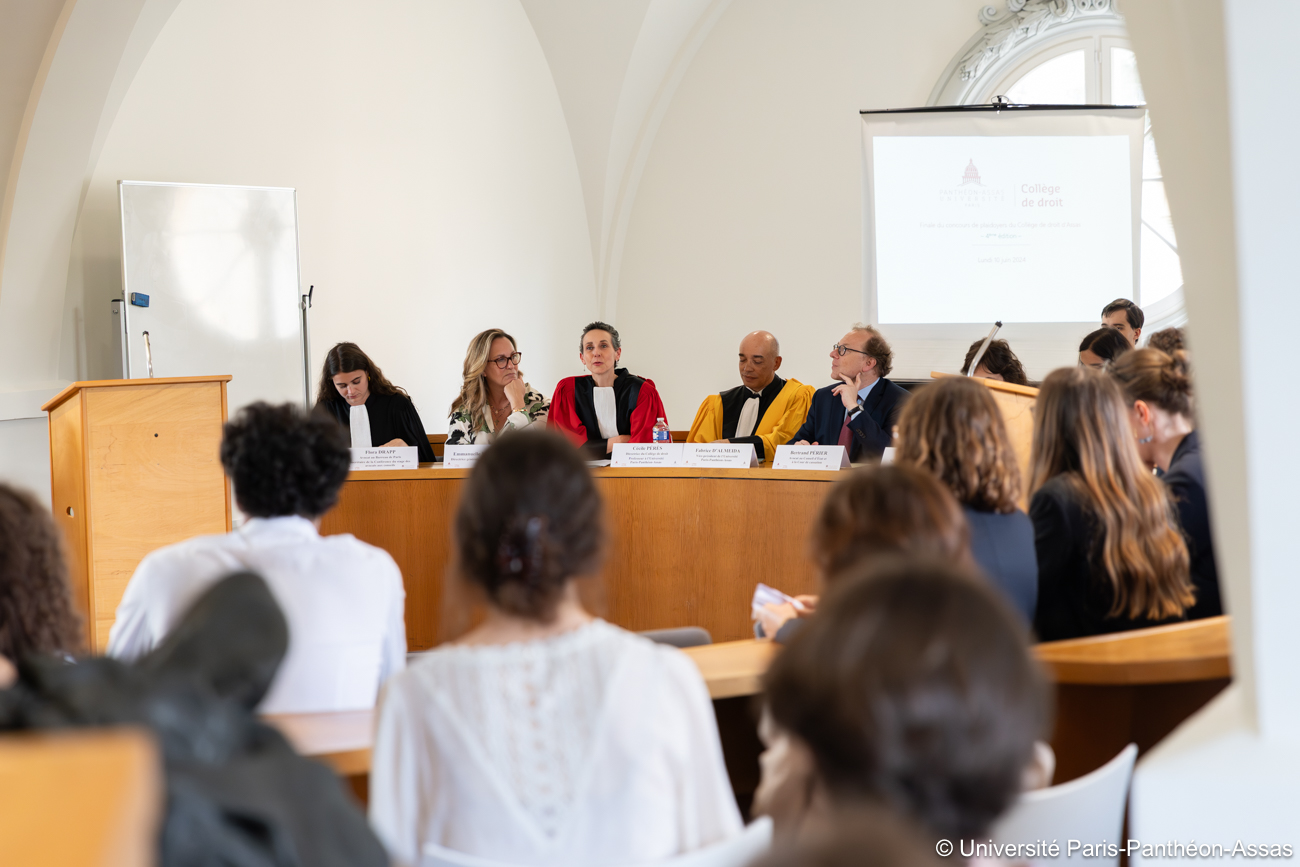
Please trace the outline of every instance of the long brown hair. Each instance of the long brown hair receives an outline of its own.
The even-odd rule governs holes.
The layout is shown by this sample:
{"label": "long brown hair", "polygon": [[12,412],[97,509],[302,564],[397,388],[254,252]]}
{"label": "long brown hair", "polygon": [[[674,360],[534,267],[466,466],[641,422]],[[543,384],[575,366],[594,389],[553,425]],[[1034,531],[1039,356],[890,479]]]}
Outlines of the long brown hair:
{"label": "long brown hair", "polygon": [[326,354],[316,400],[318,406],[340,398],[332,379],[335,375],[361,370],[367,374],[369,393],[382,395],[397,394],[407,395],[406,391],[387,380],[378,366],[355,343],[341,342],[332,347]]}
{"label": "long brown hair", "polygon": [[1194,416],[1193,391],[1187,353],[1179,349],[1170,355],[1158,349],[1146,348],[1127,352],[1110,366],[1109,371],[1122,385],[1130,403],[1140,400],[1175,415],[1179,415],[1191,420]]}
{"label": "long brown hair", "polygon": [[[979,364],[993,374],[1000,375],[1005,382],[1022,385],[1028,385],[1028,380],[1021,362],[1004,339],[991,340],[988,347]],[[980,338],[972,343],[966,355],[960,372],[964,375],[970,373],[970,365],[985,338]]]}
{"label": "long brown hair", "polygon": [[82,649],[81,619],[73,609],[62,536],[47,510],[27,493],[0,482],[0,655],[15,661],[29,654],[69,653]]}
{"label": "long brown hair", "polygon": [[896,459],[901,463],[919,467],[932,473],[950,489],[959,502],[979,511],[1008,514],[1015,511],[1021,490],[1021,477],[1015,454],[1002,415],[987,387],[965,377],[945,377],[918,390],[905,404],[898,422],[899,451]]}
{"label": "long brown hair", "polygon": [[[463,380],[461,390],[448,411],[454,413],[466,407],[471,415],[472,430],[487,430],[487,410],[489,395],[486,373],[491,347],[496,339],[504,337],[510,342],[513,350],[517,352],[517,344],[512,336],[500,329],[493,328],[480,332],[469,343],[463,367]],[[523,380],[522,370],[518,370],[519,380]]]}
{"label": "long brown hair", "polygon": [[1160,619],[1179,615],[1196,601],[1189,578],[1189,556],[1185,542],[1178,528],[1173,504],[1164,486],[1141,464],[1128,419],[1124,396],[1118,383],[1106,374],[1086,368],[1063,368],[1052,372],[1042,383],[1034,416],[1034,436],[1031,460],[1031,494],[1055,477],[1062,474],[1100,527],[1100,564],[1114,591],[1111,616]]}
{"label": "long brown hair", "polygon": [[893,464],[865,467],[854,471],[835,484],[827,495],[811,533],[812,556],[825,578],[832,579],[843,569],[866,557],[892,553],[911,553],[928,555],[965,565],[972,563],[969,547],[969,528],[963,512],[951,493],[935,478],[925,471],[906,465]]}

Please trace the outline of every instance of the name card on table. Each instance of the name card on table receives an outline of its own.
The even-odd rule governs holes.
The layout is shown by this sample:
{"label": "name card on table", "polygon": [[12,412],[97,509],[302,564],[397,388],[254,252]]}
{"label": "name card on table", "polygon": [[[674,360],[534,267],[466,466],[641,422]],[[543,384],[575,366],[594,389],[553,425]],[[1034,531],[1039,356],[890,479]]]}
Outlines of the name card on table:
{"label": "name card on table", "polygon": [[418,449],[413,446],[401,447],[351,448],[351,470],[408,469],[418,468]]}
{"label": "name card on table", "polygon": [[881,464],[885,465],[894,463],[896,451],[895,447],[886,447],[883,451],[881,458]]}
{"label": "name card on table", "polygon": [[755,447],[749,443],[698,443],[700,444],[684,444],[684,455],[685,465],[691,467],[734,468],[749,468],[758,466]]}
{"label": "name card on table", "polygon": [[777,450],[772,469],[807,470],[823,470],[836,471],[850,466],[845,446],[780,445]]}
{"label": "name card on table", "polygon": [[453,469],[472,468],[484,451],[488,448],[488,444],[471,444],[444,446],[443,463],[444,468]]}
{"label": "name card on table", "polygon": [[660,467],[683,467],[683,444],[661,443],[618,443],[613,446],[611,466],[617,468]]}

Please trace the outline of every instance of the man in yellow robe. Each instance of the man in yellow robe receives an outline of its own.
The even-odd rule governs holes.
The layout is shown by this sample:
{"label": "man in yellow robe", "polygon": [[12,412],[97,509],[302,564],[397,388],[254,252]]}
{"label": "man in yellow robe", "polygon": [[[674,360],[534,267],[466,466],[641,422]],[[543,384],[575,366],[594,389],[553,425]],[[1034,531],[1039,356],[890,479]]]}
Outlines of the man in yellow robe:
{"label": "man in yellow robe", "polygon": [[782,361],[777,339],[770,332],[756,331],[745,336],[739,347],[739,371],[743,384],[727,391],[708,396],[700,406],[687,438],[690,443],[728,442],[753,444],[760,461],[774,459],[777,446],[788,443],[806,419],[815,388],[792,379],[785,380],[776,375]]}

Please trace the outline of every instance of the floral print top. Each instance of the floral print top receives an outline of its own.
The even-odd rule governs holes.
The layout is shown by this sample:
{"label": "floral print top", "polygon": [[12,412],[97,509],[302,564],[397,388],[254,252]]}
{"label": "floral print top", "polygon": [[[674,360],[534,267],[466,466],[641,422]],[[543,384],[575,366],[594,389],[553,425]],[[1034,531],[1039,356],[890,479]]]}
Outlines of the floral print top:
{"label": "floral print top", "polygon": [[450,415],[446,445],[467,445],[491,443],[500,433],[527,428],[534,424],[544,425],[549,408],[549,403],[544,396],[525,383],[524,405],[522,409],[511,413],[503,424],[500,432],[494,430],[491,412],[486,413],[484,424],[476,430],[469,411],[461,408]]}

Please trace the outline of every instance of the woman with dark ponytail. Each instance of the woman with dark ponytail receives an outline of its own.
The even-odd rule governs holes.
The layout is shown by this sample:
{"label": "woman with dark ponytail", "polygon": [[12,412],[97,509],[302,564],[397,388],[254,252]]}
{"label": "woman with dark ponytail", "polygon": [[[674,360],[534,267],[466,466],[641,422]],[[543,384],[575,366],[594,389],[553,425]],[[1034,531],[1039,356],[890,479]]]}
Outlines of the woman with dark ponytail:
{"label": "woman with dark ponytail", "polygon": [[1157,349],[1146,348],[1127,353],[1114,362],[1109,371],[1124,388],[1129,409],[1129,419],[1140,457],[1146,465],[1159,469],[1175,503],[1190,557],[1190,572],[1196,595],[1196,602],[1186,615],[1189,620],[1223,614],[1209,515],[1204,473],[1195,421],[1192,382],[1186,353],[1180,349],[1168,354]]}
{"label": "woman with dark ponytail", "polygon": [[532,436],[504,437],[483,454],[464,485],[454,529],[460,575],[484,604],[486,618],[468,634],[427,654],[389,682],[380,710],[371,772],[370,821],[397,863],[414,864],[443,848],[505,863],[587,865],[651,863],[737,835],[742,825],[723,760],[712,705],[699,671],[685,655],[596,619],[583,608],[574,579],[599,575],[605,544],[602,501],[580,453],[558,434],[540,432]]}

